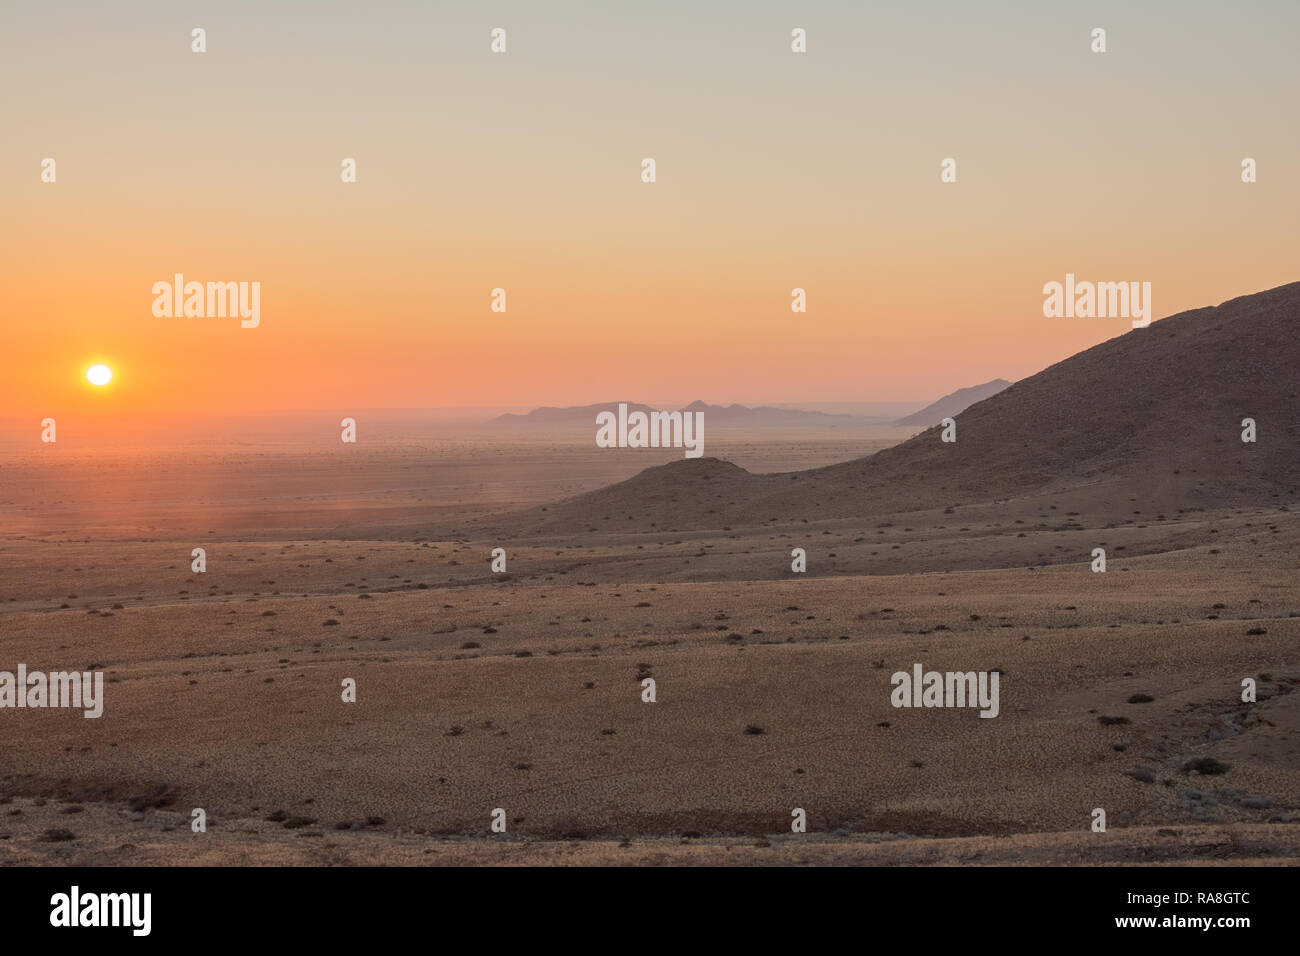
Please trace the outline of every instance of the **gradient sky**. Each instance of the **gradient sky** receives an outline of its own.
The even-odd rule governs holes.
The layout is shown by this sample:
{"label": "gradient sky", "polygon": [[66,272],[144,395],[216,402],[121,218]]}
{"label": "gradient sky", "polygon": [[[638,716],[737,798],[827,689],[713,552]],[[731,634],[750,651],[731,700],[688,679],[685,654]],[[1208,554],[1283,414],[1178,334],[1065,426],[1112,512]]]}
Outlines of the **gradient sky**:
{"label": "gradient sky", "polygon": [[[1296,121],[1298,2],[942,3],[629,3],[5,2],[0,9],[0,266],[6,370],[0,377],[0,407],[6,415],[222,413],[305,408],[571,404],[611,400],[750,402],[922,400],[996,377],[1018,379],[1129,328],[1123,319],[1044,319],[1041,286],[1072,271],[1082,279],[1151,281],[1157,317],[1300,280],[1300,125]],[[236,319],[154,318],[150,286],[181,271],[192,280],[260,280],[262,326],[244,331]],[[116,383],[94,394],[82,376],[96,360],[113,366]],[[489,53],[489,29],[507,28],[509,53]],[[358,184],[339,182],[342,157],[358,159]],[[490,289],[507,288],[509,312],[489,312]],[[1110,52],[1091,54],[1089,32],[1105,26]],[[1240,183],[1242,157],[1259,161],[1259,183]],[[792,287],[808,290],[808,314],[790,313]],[[939,183],[939,162],[957,158],[958,183]],[[658,183],[639,182],[643,156],[658,160]],[[808,54],[788,50],[794,26],[808,30]],[[208,53],[190,53],[192,27],[207,29]],[[58,183],[39,182],[44,156],[58,161]]]}

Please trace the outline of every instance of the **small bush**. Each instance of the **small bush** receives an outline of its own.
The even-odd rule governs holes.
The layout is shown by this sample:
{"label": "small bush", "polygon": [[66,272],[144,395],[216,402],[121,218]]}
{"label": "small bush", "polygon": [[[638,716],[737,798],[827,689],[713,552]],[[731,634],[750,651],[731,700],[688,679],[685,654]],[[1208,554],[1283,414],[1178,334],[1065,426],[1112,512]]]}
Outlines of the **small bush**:
{"label": "small bush", "polygon": [[1210,757],[1203,757],[1186,762],[1182,768],[1185,773],[1195,771],[1202,775],[1220,775],[1225,773],[1230,769],[1229,765]]}

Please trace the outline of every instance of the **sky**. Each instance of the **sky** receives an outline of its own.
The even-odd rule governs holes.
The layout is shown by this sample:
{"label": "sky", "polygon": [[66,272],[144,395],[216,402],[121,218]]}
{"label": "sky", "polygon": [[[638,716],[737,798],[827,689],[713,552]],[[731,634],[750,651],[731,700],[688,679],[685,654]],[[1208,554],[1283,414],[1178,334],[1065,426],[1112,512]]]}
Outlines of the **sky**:
{"label": "sky", "polygon": [[[1018,379],[1130,329],[1127,319],[1044,318],[1042,285],[1065,278],[1150,282],[1156,318],[1300,280],[1300,125],[1296,121],[1300,3],[967,3],[573,2],[5,2],[0,7],[0,287],[6,372],[0,376],[0,412],[8,416],[261,414],[283,409],[584,404],[609,400],[742,402],[923,401],[993,378]],[[245,330],[235,318],[155,317],[153,285],[180,272],[189,280],[260,282],[260,325]],[[115,371],[109,387],[89,387],[84,370],[99,361]],[[1241,183],[1242,158],[1257,160],[1258,183]],[[506,29],[507,53],[490,52],[492,28]],[[1107,53],[1091,52],[1093,27],[1107,29]],[[790,51],[793,28],[807,30],[807,53]],[[940,182],[940,162],[956,159],[957,182]],[[343,158],[356,159],[357,183],[340,181]],[[793,288],[806,289],[807,313],[790,311]],[[657,182],[641,182],[642,158],[655,158]],[[207,52],[191,52],[192,28],[206,30]],[[491,312],[493,288],[506,289],[506,313]],[[43,158],[56,160],[56,182],[41,182]]]}

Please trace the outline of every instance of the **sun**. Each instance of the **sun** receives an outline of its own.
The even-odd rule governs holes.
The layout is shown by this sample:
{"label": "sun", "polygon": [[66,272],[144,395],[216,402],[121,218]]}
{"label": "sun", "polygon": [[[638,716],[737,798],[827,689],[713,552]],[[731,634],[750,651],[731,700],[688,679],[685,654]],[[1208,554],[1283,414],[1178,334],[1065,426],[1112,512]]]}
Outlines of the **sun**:
{"label": "sun", "polygon": [[86,373],[86,378],[92,385],[99,386],[107,385],[112,379],[113,375],[112,371],[108,366],[101,364],[96,364],[88,369]]}

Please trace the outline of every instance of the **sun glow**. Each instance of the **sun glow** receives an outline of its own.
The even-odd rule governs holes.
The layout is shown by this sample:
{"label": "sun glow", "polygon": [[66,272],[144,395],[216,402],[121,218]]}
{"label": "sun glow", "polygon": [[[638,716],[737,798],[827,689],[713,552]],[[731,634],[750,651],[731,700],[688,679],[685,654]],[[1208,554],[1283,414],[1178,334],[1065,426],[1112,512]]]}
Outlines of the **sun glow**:
{"label": "sun glow", "polygon": [[108,384],[112,380],[113,374],[110,368],[102,364],[98,364],[89,368],[86,373],[86,377],[89,382],[96,386],[103,386]]}

